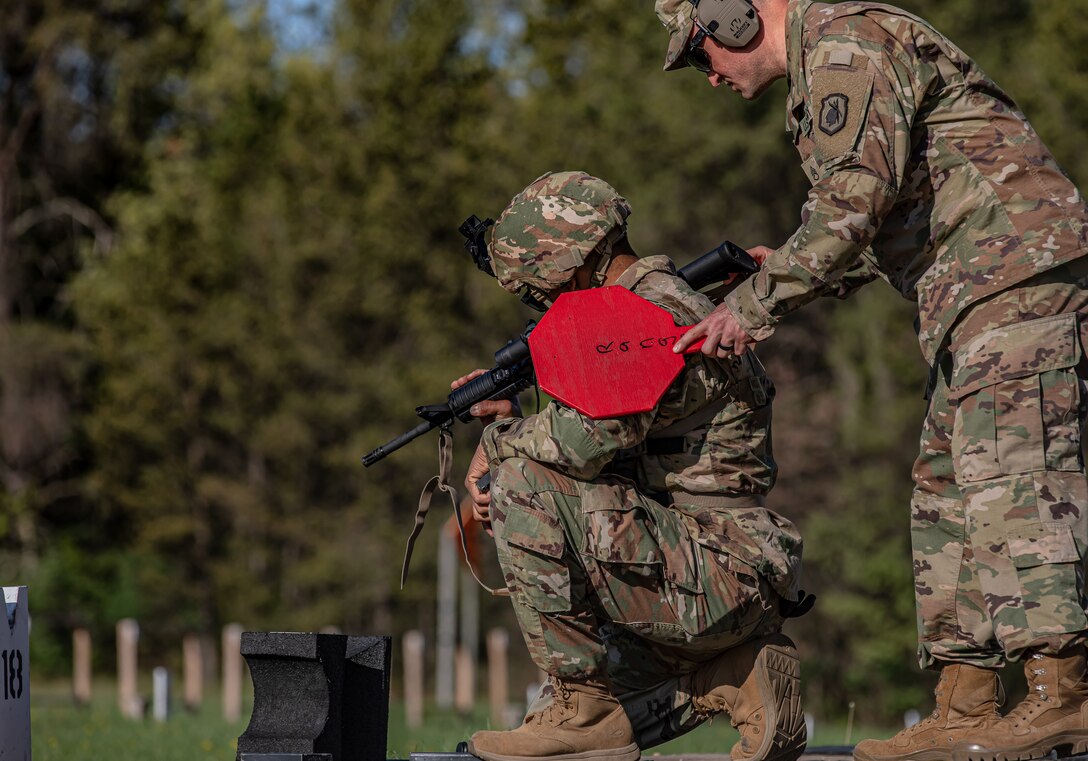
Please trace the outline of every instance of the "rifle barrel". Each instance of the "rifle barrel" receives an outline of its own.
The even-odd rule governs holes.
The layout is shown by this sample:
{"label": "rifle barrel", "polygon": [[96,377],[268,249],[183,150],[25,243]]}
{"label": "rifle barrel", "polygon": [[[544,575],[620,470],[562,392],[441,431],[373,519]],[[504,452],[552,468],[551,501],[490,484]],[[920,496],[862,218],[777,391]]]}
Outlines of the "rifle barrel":
{"label": "rifle barrel", "polygon": [[434,423],[425,421],[409,431],[378,447],[366,455],[362,459],[364,466],[369,467],[413,440],[436,427]]}

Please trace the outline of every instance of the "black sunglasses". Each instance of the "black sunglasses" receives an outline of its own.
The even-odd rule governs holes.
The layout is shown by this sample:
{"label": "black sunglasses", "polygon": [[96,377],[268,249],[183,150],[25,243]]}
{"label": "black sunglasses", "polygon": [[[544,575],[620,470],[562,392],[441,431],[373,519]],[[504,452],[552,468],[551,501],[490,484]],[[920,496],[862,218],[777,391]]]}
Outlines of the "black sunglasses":
{"label": "black sunglasses", "polygon": [[688,65],[697,70],[705,74],[711,72],[711,65],[709,56],[706,50],[702,48],[702,43],[710,33],[696,20],[694,20],[696,31],[689,42],[685,52],[685,60]]}

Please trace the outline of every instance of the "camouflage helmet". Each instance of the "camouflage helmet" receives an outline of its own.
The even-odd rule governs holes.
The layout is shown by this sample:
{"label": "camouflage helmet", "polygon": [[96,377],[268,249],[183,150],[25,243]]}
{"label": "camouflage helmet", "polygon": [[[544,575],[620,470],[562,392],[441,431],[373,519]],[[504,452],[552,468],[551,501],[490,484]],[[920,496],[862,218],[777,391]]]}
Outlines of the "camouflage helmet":
{"label": "camouflage helmet", "polygon": [[562,286],[572,279],[577,268],[586,262],[592,252],[599,248],[604,255],[597,269],[602,272],[610,259],[611,245],[625,233],[631,206],[610,184],[583,172],[568,171],[544,174],[513,198],[491,232],[491,259],[496,278],[504,289],[516,294],[525,284],[546,292]]}

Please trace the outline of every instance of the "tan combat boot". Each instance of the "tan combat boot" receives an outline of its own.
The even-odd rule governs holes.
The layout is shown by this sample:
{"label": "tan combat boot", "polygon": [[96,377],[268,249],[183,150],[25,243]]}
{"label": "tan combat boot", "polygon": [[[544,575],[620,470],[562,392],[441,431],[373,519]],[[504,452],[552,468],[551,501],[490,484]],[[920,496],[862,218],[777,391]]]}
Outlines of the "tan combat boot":
{"label": "tan combat boot", "polygon": [[724,711],[730,713],[732,725],[740,730],[741,738],[730,751],[731,761],[792,761],[801,755],[806,745],[806,727],[800,703],[799,662],[794,644],[785,634],[777,633],[750,641],[719,656],[696,671],[692,678],[692,703],[696,712],[704,716],[711,716]]}
{"label": "tan combat boot", "polygon": [[1059,656],[1031,655],[1024,664],[1029,688],[1027,696],[978,741],[966,741],[957,745],[953,755],[959,761],[982,759],[999,761],[1041,758],[1055,749],[1060,749],[1059,756],[1088,752],[1088,675],[1086,671],[1086,654],[1083,644],[1064,650]]}
{"label": "tan combat boot", "polygon": [[1000,718],[997,709],[1000,684],[996,671],[962,663],[954,663],[943,666],[935,693],[936,706],[932,714],[913,726],[903,730],[888,740],[865,740],[854,748],[854,759],[860,761],[948,761],[956,744],[983,736]]}
{"label": "tan combat boot", "polygon": [[541,711],[527,716],[521,727],[511,731],[480,731],[472,735],[469,742],[469,752],[485,761],[581,761],[591,759],[606,759],[610,761],[638,761],[641,752],[634,740],[633,729],[621,705],[603,683],[590,680],[577,682],[551,677],[555,693],[554,700]]}

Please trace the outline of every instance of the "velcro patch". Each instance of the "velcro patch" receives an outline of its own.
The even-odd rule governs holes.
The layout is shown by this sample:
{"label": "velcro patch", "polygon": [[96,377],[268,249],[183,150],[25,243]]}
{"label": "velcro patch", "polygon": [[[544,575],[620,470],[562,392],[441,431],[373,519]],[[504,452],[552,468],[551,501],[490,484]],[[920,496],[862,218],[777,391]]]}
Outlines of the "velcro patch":
{"label": "velcro patch", "polygon": [[852,52],[843,48],[839,48],[829,52],[826,58],[827,65],[842,65],[849,66],[852,64],[854,56]]}
{"label": "velcro patch", "polygon": [[821,65],[832,66],[845,66],[857,69],[864,69],[867,65],[867,58],[857,53],[853,53],[849,50],[844,48],[837,48],[830,51],[825,55]]}
{"label": "velcro patch", "polygon": [[854,150],[861,151],[859,137],[865,122],[873,85],[873,74],[865,70],[822,67],[813,70],[811,82],[811,105],[814,121],[813,140],[822,163]]}

